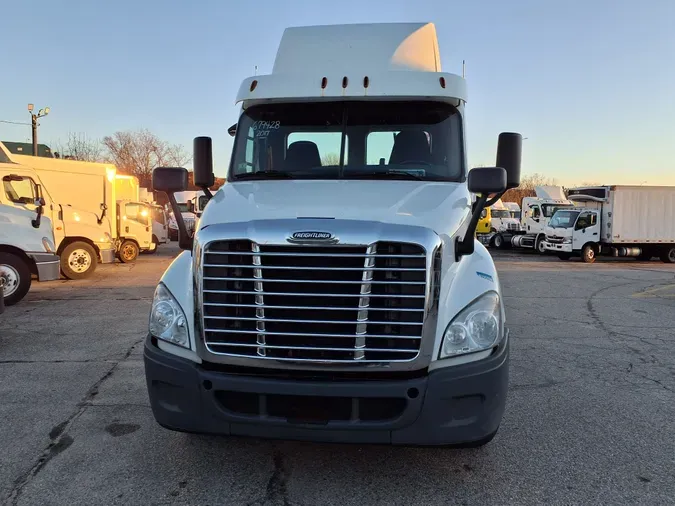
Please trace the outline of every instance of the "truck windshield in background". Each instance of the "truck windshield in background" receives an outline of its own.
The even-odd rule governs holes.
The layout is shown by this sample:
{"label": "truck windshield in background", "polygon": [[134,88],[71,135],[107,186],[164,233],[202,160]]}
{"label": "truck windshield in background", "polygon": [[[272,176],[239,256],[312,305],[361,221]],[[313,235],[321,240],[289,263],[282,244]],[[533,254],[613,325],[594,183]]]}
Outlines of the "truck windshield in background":
{"label": "truck windshield in background", "polygon": [[572,204],[542,204],[541,206],[544,217],[549,218],[553,216],[557,210],[566,207],[572,207]]}
{"label": "truck windshield in background", "polygon": [[185,213],[189,212],[188,205],[187,203],[178,203],[178,208],[180,209],[181,213]]}
{"label": "truck windshield in background", "polygon": [[491,212],[491,216],[494,218],[511,218],[512,216],[509,210],[496,210],[492,209]]}
{"label": "truck windshield in background", "polygon": [[576,220],[579,215],[580,211],[564,210],[558,210],[553,216],[550,221],[549,226],[553,228],[569,228],[573,226]]}
{"label": "truck windshield in background", "polygon": [[239,122],[228,180],[281,178],[300,179],[379,179],[383,178],[459,182],[465,178],[461,116],[456,108],[446,103],[423,101],[401,102],[379,101],[300,103],[266,104],[248,108],[242,115]]}

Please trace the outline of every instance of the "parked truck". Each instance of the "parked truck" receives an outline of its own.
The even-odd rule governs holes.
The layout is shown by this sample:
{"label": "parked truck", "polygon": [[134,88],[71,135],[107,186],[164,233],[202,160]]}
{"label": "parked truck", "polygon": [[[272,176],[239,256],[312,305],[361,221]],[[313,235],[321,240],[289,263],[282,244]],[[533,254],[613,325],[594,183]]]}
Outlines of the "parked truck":
{"label": "parked truck", "polygon": [[21,194],[14,189],[23,185],[24,181],[3,176],[3,186],[0,196],[0,296],[3,305],[10,306],[22,300],[29,291],[32,283],[32,276],[36,276],[39,282],[59,279],[59,257],[55,254],[56,250],[53,228],[50,218],[37,211],[43,204],[37,199],[31,203],[37,210],[30,210],[23,207],[14,205]]}
{"label": "parked truck", "polygon": [[[236,99],[242,105],[226,182],[213,196],[209,190],[214,181],[211,138],[198,136],[194,142],[194,182],[209,198],[194,235],[188,233],[175,194],[188,188],[187,169],[156,168],[152,187],[167,193],[179,226],[179,245],[184,250],[162,276],[153,298],[144,353],[146,381],[154,418],[165,428],[190,432],[340,442],[480,446],[492,440],[501,422],[507,397],[509,342],[500,283],[493,259],[474,235],[481,210],[519,183],[522,136],[513,132],[499,134],[496,167],[467,169],[464,141],[465,79],[441,70],[435,27],[430,23],[391,23],[288,28],[283,35],[271,74],[245,78]],[[332,162],[327,153],[340,153]]]}
{"label": "parked truck", "polygon": [[675,222],[672,218],[675,214],[675,186],[628,186],[615,185],[575,188],[569,190],[569,195],[578,206],[556,210],[546,229],[545,249],[556,253],[563,261],[578,255],[585,263],[593,263],[599,255],[619,257],[634,257],[640,260],[650,260],[656,256],[666,263],[675,263]]}
{"label": "parked truck", "polygon": [[[88,172],[79,173],[65,173],[60,177],[50,177],[47,171],[39,171],[11,160],[0,142],[0,177],[4,181],[11,181],[13,190],[12,199],[8,199],[7,204],[17,208],[48,217],[52,224],[54,232],[56,251],[60,258],[60,265],[63,275],[69,279],[79,279],[91,275],[99,262],[108,263],[115,261],[115,247],[114,240],[110,233],[110,225],[105,214],[107,207],[99,203],[99,214],[89,211],[90,193],[78,189],[91,189],[91,176]],[[15,155],[11,155],[20,160],[29,159],[51,162],[68,162],[49,158]],[[70,188],[72,199],[63,192],[63,188]],[[100,188],[102,184],[99,179],[93,190]]]}
{"label": "parked truck", "polygon": [[[86,278],[94,271],[98,262],[114,262],[116,255],[122,262],[134,262],[140,250],[152,248],[152,234],[149,212],[141,202],[118,199],[117,168],[112,164],[10,154],[5,150],[11,160],[21,167],[26,176],[39,183],[52,202],[50,209],[58,216],[52,216],[58,245],[62,271],[68,279]],[[62,219],[65,223],[57,224],[57,219]],[[5,147],[0,142],[0,150]]]}
{"label": "parked truck", "polygon": [[[189,233],[194,233],[196,223],[201,213],[201,209],[198,205],[203,202],[198,200],[199,196],[204,194],[200,191],[186,191],[175,193],[175,197],[177,204],[177,208],[180,213]],[[178,226],[176,218],[176,211],[169,209],[169,238],[174,241],[178,240]],[[194,206],[197,201],[197,207]],[[199,209],[199,215],[196,213]]]}
{"label": "parked truck", "polygon": [[545,229],[550,219],[558,208],[574,206],[574,202],[570,201],[564,194],[562,187],[552,186],[540,186],[535,188],[535,197],[523,197],[520,226],[518,230],[511,229],[500,232],[493,232],[487,236],[480,237],[481,242],[498,248],[515,247],[513,248],[533,249],[542,254],[546,252],[544,247]]}

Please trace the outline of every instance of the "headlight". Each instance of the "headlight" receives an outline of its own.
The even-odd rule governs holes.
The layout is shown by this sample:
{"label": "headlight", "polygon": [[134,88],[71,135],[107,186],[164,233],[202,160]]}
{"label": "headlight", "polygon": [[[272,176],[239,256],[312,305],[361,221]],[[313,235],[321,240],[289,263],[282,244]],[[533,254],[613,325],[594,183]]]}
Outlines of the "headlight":
{"label": "headlight", "polygon": [[149,330],[151,335],[159,339],[187,348],[190,346],[186,317],[181,307],[164,285],[160,283],[155,290],[149,320]]}
{"label": "headlight", "polygon": [[46,251],[50,253],[54,253],[55,252],[55,248],[54,244],[52,240],[46,237],[43,237],[42,240],[43,247],[44,247]]}
{"label": "headlight", "polygon": [[453,319],[445,330],[439,355],[440,359],[486,350],[497,344],[503,335],[503,326],[499,296],[496,292],[488,292],[471,303],[466,307]]}
{"label": "headlight", "polygon": [[572,242],[572,238],[564,238],[562,241],[563,244],[571,244]]}

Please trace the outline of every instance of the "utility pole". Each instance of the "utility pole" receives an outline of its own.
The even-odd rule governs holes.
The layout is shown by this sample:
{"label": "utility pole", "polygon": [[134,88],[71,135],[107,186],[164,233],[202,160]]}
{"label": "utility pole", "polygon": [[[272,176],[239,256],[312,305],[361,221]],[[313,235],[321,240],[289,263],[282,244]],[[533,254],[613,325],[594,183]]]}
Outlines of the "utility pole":
{"label": "utility pole", "polygon": [[49,114],[51,108],[47,107],[39,110],[37,114],[33,113],[34,108],[34,104],[30,103],[28,106],[28,110],[31,116],[32,135],[33,151],[33,156],[38,156],[38,137],[37,133],[38,125],[38,119]]}

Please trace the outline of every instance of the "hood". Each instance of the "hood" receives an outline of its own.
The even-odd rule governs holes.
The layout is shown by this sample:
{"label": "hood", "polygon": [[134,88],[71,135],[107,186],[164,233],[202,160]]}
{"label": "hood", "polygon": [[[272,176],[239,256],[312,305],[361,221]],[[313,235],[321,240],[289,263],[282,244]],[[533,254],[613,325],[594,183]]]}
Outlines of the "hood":
{"label": "hood", "polygon": [[217,223],[228,223],[267,219],[318,218],[375,221],[385,223],[422,226],[430,228],[440,235],[453,235],[470,213],[471,198],[465,184],[457,183],[427,182],[413,181],[313,180],[278,181],[262,181],[230,183],[223,185],[205,208],[199,225],[204,226]]}
{"label": "hood", "polygon": [[544,232],[546,236],[553,237],[565,238],[572,237],[573,233],[572,228],[555,228],[548,225],[544,228]]}
{"label": "hood", "polygon": [[10,245],[18,248],[24,251],[35,252],[44,252],[45,248],[41,239],[46,238],[54,243],[54,238],[51,220],[43,214],[41,218],[40,227],[36,229],[32,225],[32,220],[37,216],[36,212],[23,209],[12,206],[4,205],[0,204],[0,245]]}

